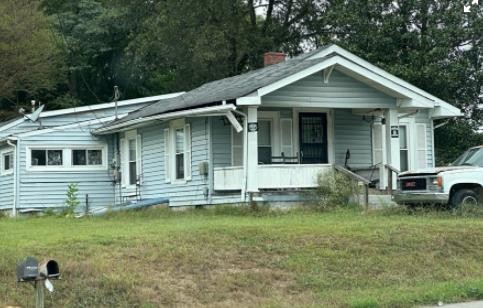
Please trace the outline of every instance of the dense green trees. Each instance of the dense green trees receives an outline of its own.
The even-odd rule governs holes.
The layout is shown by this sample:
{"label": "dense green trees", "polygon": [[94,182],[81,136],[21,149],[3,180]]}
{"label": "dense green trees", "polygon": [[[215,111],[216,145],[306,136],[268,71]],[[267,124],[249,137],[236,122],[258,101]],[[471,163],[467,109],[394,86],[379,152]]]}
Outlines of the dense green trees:
{"label": "dense green trees", "polygon": [[455,136],[481,121],[481,113],[474,111],[483,81],[482,53],[483,5],[473,5],[469,13],[463,12],[463,2],[446,0],[199,0],[9,0],[0,2],[0,110],[14,113],[17,106],[35,98],[48,103],[48,109],[108,101],[112,99],[113,86],[118,85],[126,98],[190,89],[207,81],[237,74],[262,66],[262,53],[271,50],[281,50],[291,55],[322,45],[334,42],[404,79],[467,111],[473,121],[454,121],[437,131],[438,148],[442,154],[450,150],[439,136]]}

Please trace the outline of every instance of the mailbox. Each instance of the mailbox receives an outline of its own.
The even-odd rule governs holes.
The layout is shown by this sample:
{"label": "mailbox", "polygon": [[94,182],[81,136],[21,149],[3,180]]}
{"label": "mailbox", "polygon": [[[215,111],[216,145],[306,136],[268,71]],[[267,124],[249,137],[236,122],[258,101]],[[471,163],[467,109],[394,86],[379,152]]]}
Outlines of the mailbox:
{"label": "mailbox", "polygon": [[19,282],[26,281],[31,281],[36,280],[39,272],[38,271],[38,262],[36,258],[32,257],[27,257],[24,262],[17,264],[17,279]]}
{"label": "mailbox", "polygon": [[39,265],[38,272],[41,278],[58,279],[60,276],[59,266],[57,262],[54,260],[48,260],[41,263]]}

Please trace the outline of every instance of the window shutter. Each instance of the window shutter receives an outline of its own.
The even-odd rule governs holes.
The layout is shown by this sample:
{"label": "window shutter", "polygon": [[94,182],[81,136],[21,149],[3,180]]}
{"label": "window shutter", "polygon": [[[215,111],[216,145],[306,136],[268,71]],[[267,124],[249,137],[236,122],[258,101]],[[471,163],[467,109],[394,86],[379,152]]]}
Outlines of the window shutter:
{"label": "window shutter", "polygon": [[383,154],[382,143],[382,126],[383,125],[374,123],[373,125],[372,134],[372,140],[373,160],[373,165],[375,165],[379,163],[382,163]]}
{"label": "window shutter", "polygon": [[121,184],[123,187],[126,186],[127,180],[126,178],[127,174],[126,169],[127,171],[127,162],[126,160],[128,156],[127,157],[126,148],[126,141],[123,137],[122,139],[120,139],[119,159],[119,164],[121,175]]}
{"label": "window shutter", "polygon": [[142,137],[139,133],[137,136],[136,143],[136,152],[137,150],[136,156],[137,160],[136,164],[137,168],[137,177],[140,185],[141,183],[142,185],[144,174],[143,174],[142,155]]}
{"label": "window shutter", "polygon": [[281,131],[281,152],[283,152],[285,156],[293,156],[293,147],[292,126],[292,119],[280,119]]}
{"label": "window shutter", "polygon": [[232,133],[231,145],[232,149],[232,165],[235,166],[239,166],[243,165],[243,143],[244,131],[243,131],[239,133],[233,128],[231,129]]}
{"label": "window shutter", "polygon": [[427,150],[426,137],[426,126],[427,125],[419,123],[421,124],[416,124],[416,164],[417,168],[426,168],[427,166],[427,159],[426,155]]}
{"label": "window shutter", "polygon": [[191,180],[192,176],[191,167],[192,162],[191,161],[191,135],[190,124],[185,124],[185,147],[184,160],[185,180]]}
{"label": "window shutter", "polygon": [[171,165],[170,156],[170,150],[171,152],[170,145],[170,137],[169,128],[165,128],[164,131],[164,158],[165,178],[165,183],[169,183],[171,179],[170,170],[170,163]]}

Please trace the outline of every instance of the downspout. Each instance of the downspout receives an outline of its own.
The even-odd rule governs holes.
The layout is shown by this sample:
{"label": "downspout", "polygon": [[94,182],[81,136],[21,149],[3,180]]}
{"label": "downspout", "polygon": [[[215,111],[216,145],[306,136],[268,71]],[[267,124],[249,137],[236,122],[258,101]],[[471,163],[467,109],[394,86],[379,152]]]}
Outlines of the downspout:
{"label": "downspout", "polygon": [[248,160],[248,148],[247,150],[248,136],[247,131],[248,127],[248,123],[247,116],[245,113],[235,110],[233,112],[243,117],[243,134],[244,132],[243,141],[243,177],[241,195],[241,200],[244,202],[248,201],[246,200],[247,194],[246,195],[247,184],[248,170],[247,166]]}
{"label": "downspout", "polygon": [[15,158],[14,163],[13,184],[13,199],[12,216],[16,218],[17,212],[17,197],[18,187],[17,183],[18,173],[19,168],[18,167],[19,157],[17,144],[14,144],[11,140],[7,140],[7,144],[12,147],[14,148]]}

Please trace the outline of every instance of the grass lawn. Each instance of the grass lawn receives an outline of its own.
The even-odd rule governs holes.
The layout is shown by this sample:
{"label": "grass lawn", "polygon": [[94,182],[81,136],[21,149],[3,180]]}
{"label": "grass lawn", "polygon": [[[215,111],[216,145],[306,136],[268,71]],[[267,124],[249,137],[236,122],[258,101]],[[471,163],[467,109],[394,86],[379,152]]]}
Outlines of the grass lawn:
{"label": "grass lawn", "polygon": [[441,214],[412,215],[378,212],[365,214],[355,211],[340,211],[328,213],[300,212],[253,214],[242,213],[238,210],[220,208],[216,210],[205,210],[174,212],[161,209],[114,215],[100,218],[72,219],[53,217],[21,219],[0,219],[0,307],[7,305],[33,306],[33,288],[27,284],[15,284],[15,265],[17,260],[29,255],[58,259],[63,276],[62,280],[54,283],[56,290],[52,297],[46,295],[46,306],[105,307],[210,306],[265,306],[410,307],[415,305],[483,298],[483,220],[478,218],[465,218]]}

